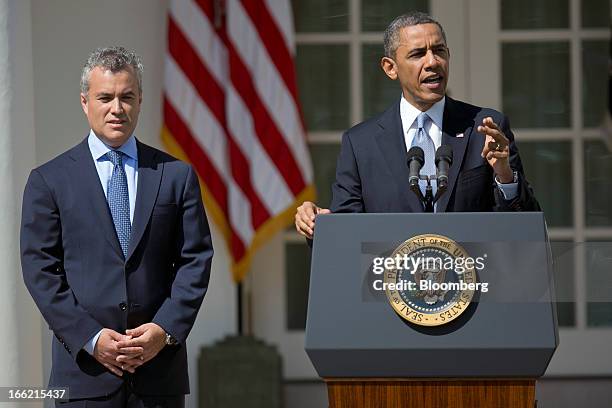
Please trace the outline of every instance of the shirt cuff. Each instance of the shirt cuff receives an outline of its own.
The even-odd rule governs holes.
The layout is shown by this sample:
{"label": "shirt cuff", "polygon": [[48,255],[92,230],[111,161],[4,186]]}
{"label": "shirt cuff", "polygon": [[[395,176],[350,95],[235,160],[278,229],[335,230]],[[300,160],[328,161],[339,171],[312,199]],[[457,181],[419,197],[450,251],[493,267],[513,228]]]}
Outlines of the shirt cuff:
{"label": "shirt cuff", "polygon": [[518,196],[518,176],[516,172],[514,172],[514,179],[512,183],[501,183],[495,176],[495,181],[498,187],[502,193],[506,201],[512,200]]}
{"label": "shirt cuff", "polygon": [[83,349],[93,356],[95,346],[99,337],[100,336],[103,329],[102,329],[89,340],[83,347]]}

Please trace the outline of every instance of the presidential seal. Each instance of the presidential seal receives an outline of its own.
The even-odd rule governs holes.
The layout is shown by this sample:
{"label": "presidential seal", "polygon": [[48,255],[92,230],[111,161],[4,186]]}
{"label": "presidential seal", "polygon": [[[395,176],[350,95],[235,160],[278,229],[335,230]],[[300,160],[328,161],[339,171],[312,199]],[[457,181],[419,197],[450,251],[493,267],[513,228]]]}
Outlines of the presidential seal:
{"label": "presidential seal", "polygon": [[462,247],[452,240],[441,235],[428,234],[412,237],[397,247],[391,256],[395,261],[392,266],[384,268],[384,280],[387,297],[395,312],[410,323],[425,326],[438,326],[446,324],[460,316],[468,307],[478,286],[474,264],[466,261],[472,259]]}

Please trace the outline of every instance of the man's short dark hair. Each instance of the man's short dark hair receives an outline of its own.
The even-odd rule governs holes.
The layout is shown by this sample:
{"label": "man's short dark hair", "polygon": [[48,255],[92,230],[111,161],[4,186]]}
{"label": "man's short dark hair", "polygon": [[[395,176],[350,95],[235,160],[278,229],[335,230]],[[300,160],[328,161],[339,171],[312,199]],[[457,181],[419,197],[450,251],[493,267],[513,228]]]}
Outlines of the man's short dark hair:
{"label": "man's short dark hair", "polygon": [[422,24],[435,24],[440,28],[445,44],[446,42],[446,37],[445,32],[441,24],[428,14],[421,12],[409,12],[411,13],[404,14],[397,17],[389,24],[384,33],[384,45],[385,57],[394,58],[396,50],[399,46],[400,36],[400,32],[402,28]]}

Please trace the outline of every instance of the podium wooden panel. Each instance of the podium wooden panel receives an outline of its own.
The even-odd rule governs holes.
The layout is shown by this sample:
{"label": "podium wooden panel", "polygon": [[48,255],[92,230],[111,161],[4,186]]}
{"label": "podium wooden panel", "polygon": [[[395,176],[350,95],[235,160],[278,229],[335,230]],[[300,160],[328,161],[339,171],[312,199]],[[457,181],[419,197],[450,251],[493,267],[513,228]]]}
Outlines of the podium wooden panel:
{"label": "podium wooden panel", "polygon": [[527,379],[410,379],[392,378],[352,379],[326,378],[328,392],[329,408],[464,408],[535,408],[535,379]]}

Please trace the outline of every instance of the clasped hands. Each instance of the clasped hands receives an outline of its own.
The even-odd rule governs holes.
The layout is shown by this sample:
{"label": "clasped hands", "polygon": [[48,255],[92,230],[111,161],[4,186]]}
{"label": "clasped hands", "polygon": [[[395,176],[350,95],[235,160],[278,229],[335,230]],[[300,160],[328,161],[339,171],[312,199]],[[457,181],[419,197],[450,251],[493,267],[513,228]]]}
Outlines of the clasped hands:
{"label": "clasped hands", "polygon": [[[509,163],[509,140],[497,124],[491,117],[486,117],[478,127],[477,131],[485,136],[481,155],[488,163],[492,167],[495,174],[500,183],[511,183],[513,179],[513,173]],[[321,208],[311,202],[307,201],[297,208],[295,218],[295,226],[298,233],[303,236],[309,239],[313,238],[316,216],[320,214],[330,214],[330,209]]]}
{"label": "clasped hands", "polygon": [[158,325],[154,323],[147,323],[132,329],[128,329],[125,335],[108,328],[103,329],[96,343],[93,354],[94,358],[110,371],[118,376],[122,376],[124,371],[132,373],[140,366],[153,358],[164,348],[166,335],[165,331]]}

